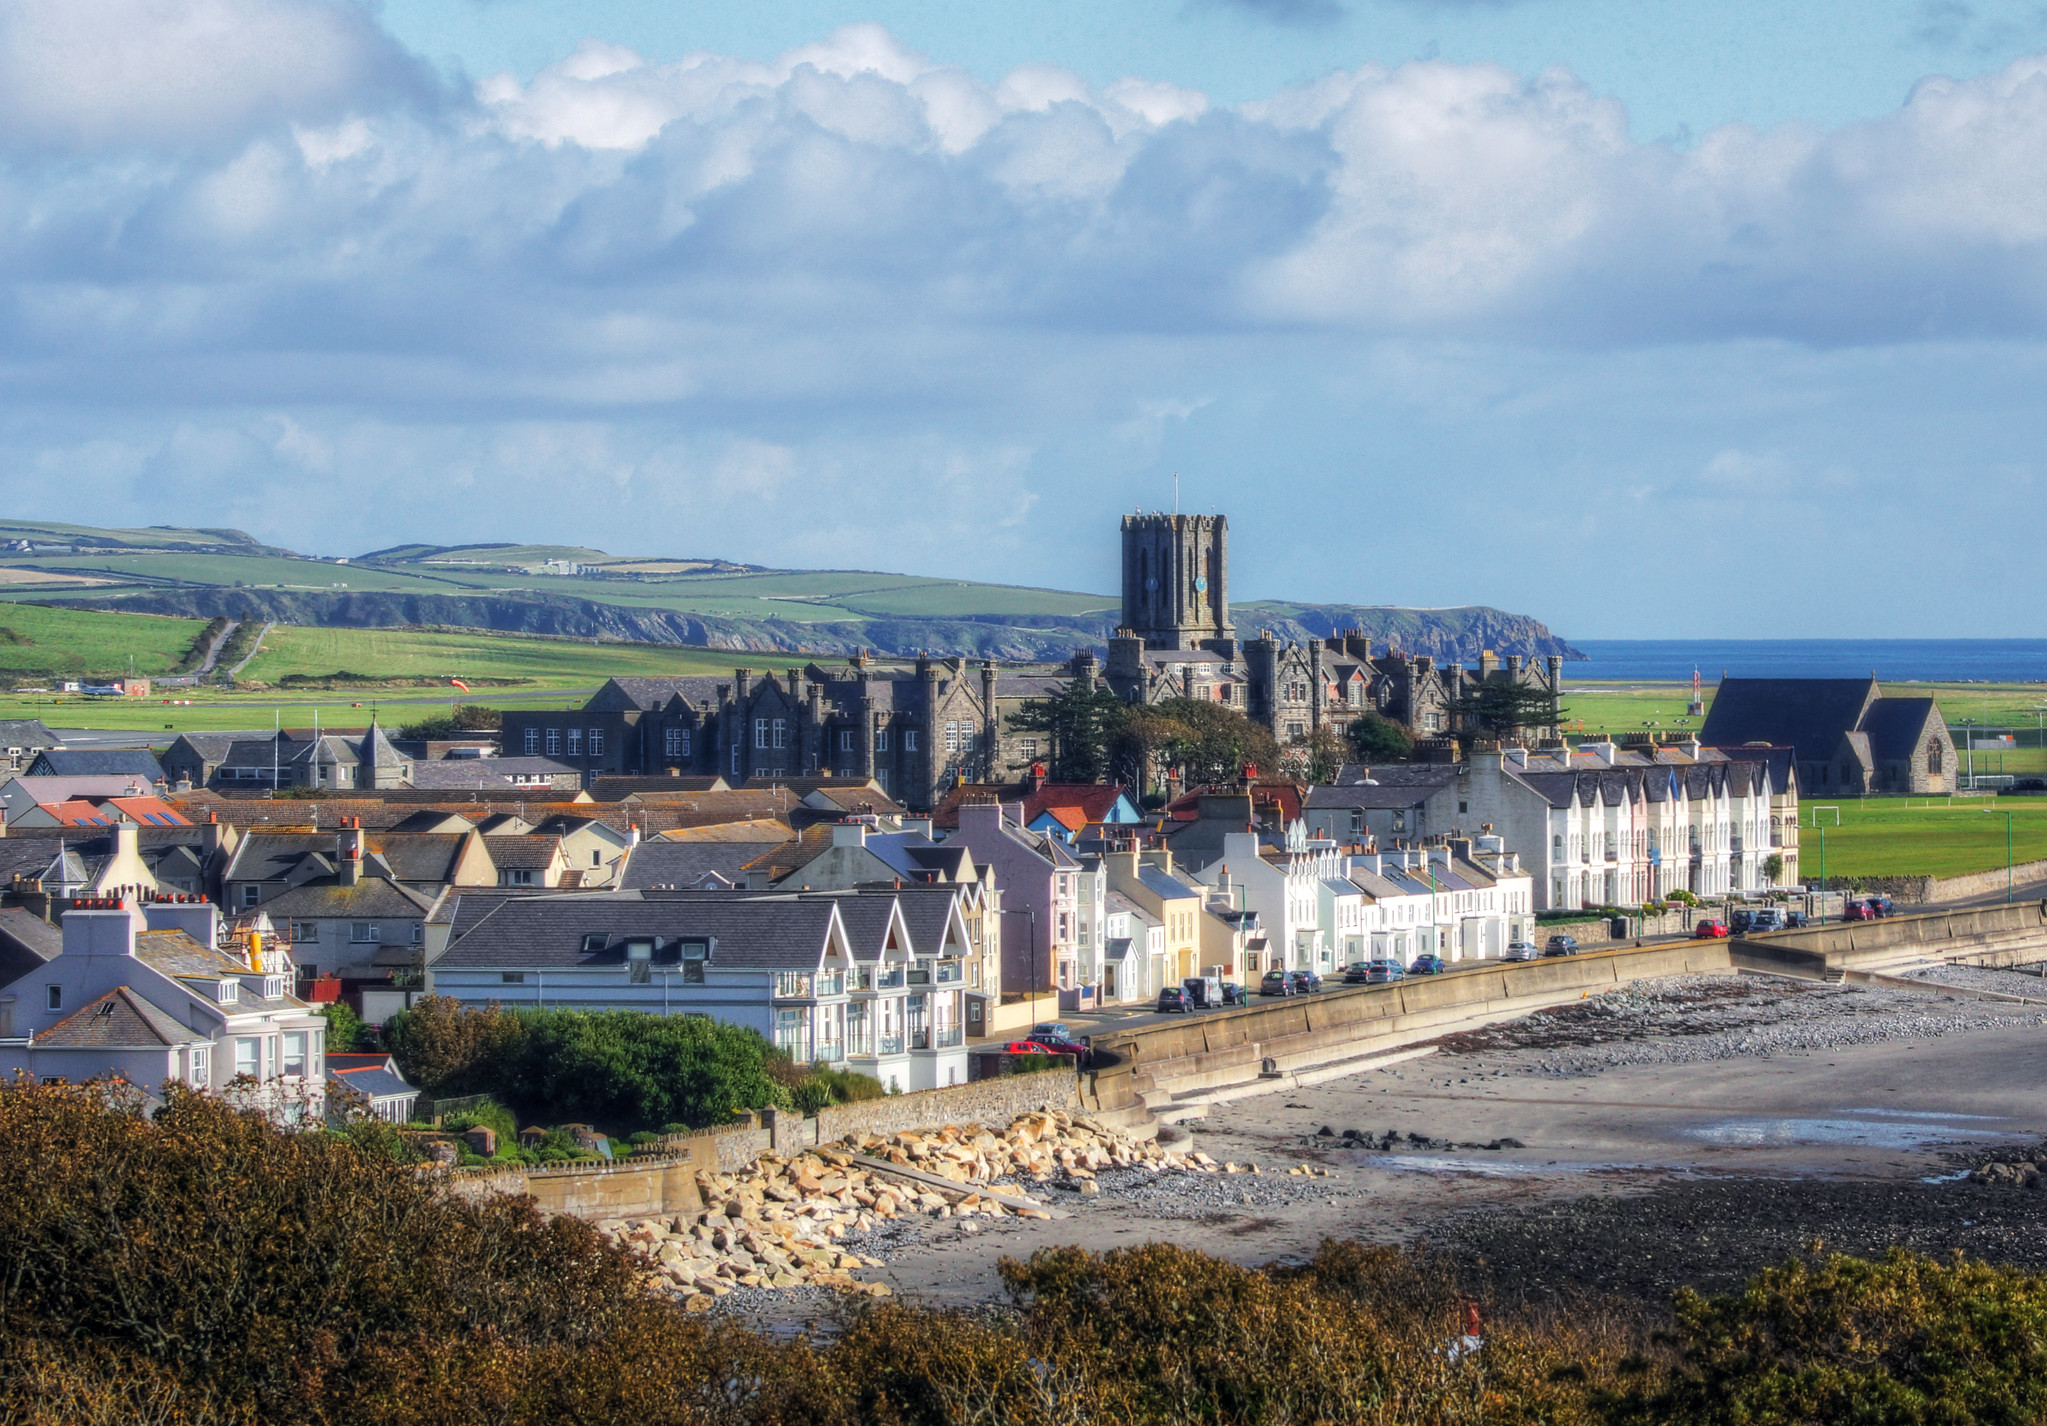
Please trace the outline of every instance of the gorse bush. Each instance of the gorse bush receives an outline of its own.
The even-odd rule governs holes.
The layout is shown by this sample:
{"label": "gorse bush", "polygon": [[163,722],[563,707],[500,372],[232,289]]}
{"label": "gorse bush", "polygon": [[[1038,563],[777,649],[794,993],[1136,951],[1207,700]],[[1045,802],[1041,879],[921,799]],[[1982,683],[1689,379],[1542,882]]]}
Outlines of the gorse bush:
{"label": "gorse bush", "polygon": [[21,1085],[0,1098],[0,1422],[227,1426],[953,1426],[1350,1426],[1414,1426],[1867,1423],[2019,1423],[2047,1417],[2047,1279],[1955,1260],[1802,1261],[1759,1275],[1744,1292],[1716,1299],[1681,1293],[1661,1332],[1596,1312],[1490,1319],[1480,1353],[1451,1353],[1465,1303],[1451,1277],[1395,1249],[1327,1242],[1307,1263],[1260,1272],[1162,1243],[1099,1254],[1058,1247],[1000,1267],[1012,1313],[942,1312],[896,1303],[850,1312],[828,1343],[773,1339],[697,1317],[640,1290],[641,1260],[572,1219],[543,1220],[525,1199],[458,1200],[416,1169],[328,1132],[283,1133],[257,1116],[174,1088],[154,1121],[92,1089]]}
{"label": "gorse bush", "polygon": [[529,1118],[596,1123],[621,1130],[679,1122],[701,1127],[728,1122],[741,1110],[790,1105],[789,1090],[771,1076],[776,1050],[754,1031],[698,1016],[663,1017],[628,1011],[469,1009],[446,997],[426,997],[391,1018],[385,1040],[409,1080],[437,1097],[487,1093]]}

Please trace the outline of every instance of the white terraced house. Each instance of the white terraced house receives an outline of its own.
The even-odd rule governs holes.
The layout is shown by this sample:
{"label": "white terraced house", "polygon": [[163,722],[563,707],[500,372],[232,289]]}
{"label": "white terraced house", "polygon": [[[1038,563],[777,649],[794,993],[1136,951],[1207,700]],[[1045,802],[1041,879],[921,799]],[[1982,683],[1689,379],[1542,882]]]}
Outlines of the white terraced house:
{"label": "white terraced house", "polygon": [[966,1081],[963,991],[967,961],[976,954],[959,886],[829,892],[651,890],[570,896],[465,895],[455,906],[447,949],[428,966],[429,988],[464,1003],[707,1016],[753,1029],[797,1060],[859,1070],[902,1092]]}

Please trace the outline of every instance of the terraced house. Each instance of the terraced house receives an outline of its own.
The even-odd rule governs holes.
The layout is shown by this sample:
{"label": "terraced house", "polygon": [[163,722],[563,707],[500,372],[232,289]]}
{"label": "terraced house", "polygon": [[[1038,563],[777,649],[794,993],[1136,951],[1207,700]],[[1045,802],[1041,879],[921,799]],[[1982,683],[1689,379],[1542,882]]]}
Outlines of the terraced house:
{"label": "terraced house", "polygon": [[666,891],[611,892],[572,897],[464,896],[456,902],[450,943],[428,970],[433,991],[465,1002],[705,1016],[753,1028],[797,1060],[856,1069],[901,1092],[966,1081],[963,991],[967,962],[974,950],[961,896],[953,887],[828,892]]}

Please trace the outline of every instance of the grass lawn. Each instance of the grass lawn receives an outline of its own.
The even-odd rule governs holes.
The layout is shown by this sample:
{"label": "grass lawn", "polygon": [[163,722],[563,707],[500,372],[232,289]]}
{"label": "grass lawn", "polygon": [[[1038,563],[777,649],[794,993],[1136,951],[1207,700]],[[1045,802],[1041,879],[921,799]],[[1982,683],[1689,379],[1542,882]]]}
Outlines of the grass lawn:
{"label": "grass lawn", "polygon": [[[2020,863],[2047,858],[2047,798],[1962,797],[1953,799],[1897,798],[1852,799],[1835,802],[1814,798],[1803,802],[1799,868],[1806,881],[1817,882],[1821,873],[1821,832],[1813,822],[1823,823],[1827,878],[1903,875],[1949,876],[2002,868],[2007,858],[2007,817],[2010,813],[2013,859]],[[1835,827],[1833,814],[1823,809],[1839,808],[1840,825]]]}

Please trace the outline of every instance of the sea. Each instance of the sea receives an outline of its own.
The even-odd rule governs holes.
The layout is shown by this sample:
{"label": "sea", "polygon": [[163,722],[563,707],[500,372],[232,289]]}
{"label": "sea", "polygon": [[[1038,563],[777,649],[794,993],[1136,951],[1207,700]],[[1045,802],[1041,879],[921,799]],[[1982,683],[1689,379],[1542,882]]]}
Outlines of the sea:
{"label": "sea", "polygon": [[1567,682],[1689,682],[1695,670],[1708,685],[1725,675],[1740,677],[1855,677],[1872,675],[1889,682],[2047,683],[2047,639],[1852,640],[1575,640],[1569,641],[1589,658],[1564,665]]}

